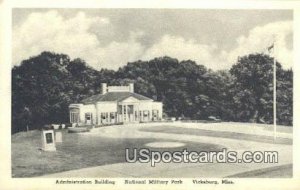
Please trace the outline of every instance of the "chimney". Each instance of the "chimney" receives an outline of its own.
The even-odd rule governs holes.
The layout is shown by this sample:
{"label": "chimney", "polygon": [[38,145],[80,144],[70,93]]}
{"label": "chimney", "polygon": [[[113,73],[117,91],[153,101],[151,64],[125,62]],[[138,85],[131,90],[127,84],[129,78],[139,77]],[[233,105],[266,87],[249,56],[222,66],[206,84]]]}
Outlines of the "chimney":
{"label": "chimney", "polygon": [[134,93],[134,83],[129,83],[129,91],[133,93]]}
{"label": "chimney", "polygon": [[63,58],[60,58],[60,65],[61,65],[65,64],[63,62]]}
{"label": "chimney", "polygon": [[107,84],[105,83],[101,83],[102,94],[106,94],[107,92]]}

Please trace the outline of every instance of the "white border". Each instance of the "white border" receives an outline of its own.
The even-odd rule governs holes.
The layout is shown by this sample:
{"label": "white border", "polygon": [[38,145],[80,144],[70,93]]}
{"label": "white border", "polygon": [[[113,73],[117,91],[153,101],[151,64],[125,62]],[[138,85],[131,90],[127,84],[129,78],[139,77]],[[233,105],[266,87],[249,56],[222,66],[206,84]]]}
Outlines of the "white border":
{"label": "white border", "polygon": [[[300,189],[300,167],[299,163],[300,159],[299,151],[300,133],[299,101],[300,93],[300,88],[297,84],[299,79],[300,67],[299,65],[300,61],[299,57],[300,53],[300,1],[293,1],[254,1],[246,0],[242,1],[224,0],[207,1],[185,0],[159,0],[145,1],[133,0],[127,1],[97,0],[61,0],[57,1],[51,0],[37,0],[19,1],[13,0],[2,2],[0,11],[1,15],[0,28],[0,44],[1,48],[0,57],[1,62],[0,67],[0,134],[0,162],[0,189],[71,189],[105,189],[110,188],[119,189],[123,188],[134,189],[164,188],[173,189],[209,189],[207,188],[219,189]],[[116,186],[102,185],[103,186],[95,185],[90,186],[80,185],[55,185],[55,179],[31,178],[11,178],[11,137],[10,133],[11,113],[11,36],[11,12],[12,8],[189,8],[194,9],[198,8],[203,9],[294,9],[294,64],[293,68],[294,74],[294,150],[293,154],[294,162],[294,177],[291,179],[234,179],[236,185],[193,185],[187,178],[182,178],[186,185],[170,185],[166,186],[153,185],[149,186],[145,185],[140,185],[136,186],[128,185],[124,186],[122,178],[114,178],[120,182]]]}

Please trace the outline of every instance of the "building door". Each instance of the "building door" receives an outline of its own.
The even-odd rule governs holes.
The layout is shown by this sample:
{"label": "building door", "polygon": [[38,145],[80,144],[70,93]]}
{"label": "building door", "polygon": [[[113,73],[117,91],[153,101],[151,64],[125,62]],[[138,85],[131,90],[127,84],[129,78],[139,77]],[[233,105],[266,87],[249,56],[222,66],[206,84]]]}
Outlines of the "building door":
{"label": "building door", "polygon": [[85,121],[87,122],[84,122],[88,125],[91,125],[92,123],[92,113],[85,113]]}
{"label": "building door", "polygon": [[139,121],[139,115],[138,111],[134,111],[134,121]]}
{"label": "building door", "polygon": [[70,112],[70,123],[79,123],[79,110],[77,109],[72,109]]}
{"label": "building door", "polygon": [[134,120],[134,110],[132,109],[134,109],[133,105],[129,105],[127,106],[128,114],[128,122],[133,122]]}
{"label": "building door", "polygon": [[146,122],[150,120],[149,117],[150,117],[149,110],[144,110],[143,113],[143,121],[147,121]]}

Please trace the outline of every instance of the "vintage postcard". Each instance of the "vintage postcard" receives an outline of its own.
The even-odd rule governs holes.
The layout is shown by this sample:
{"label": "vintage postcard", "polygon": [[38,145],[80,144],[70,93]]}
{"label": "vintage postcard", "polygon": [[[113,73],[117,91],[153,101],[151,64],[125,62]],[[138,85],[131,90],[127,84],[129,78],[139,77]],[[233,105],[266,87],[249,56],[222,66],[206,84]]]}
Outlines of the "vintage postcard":
{"label": "vintage postcard", "polygon": [[189,1],[156,1],[145,3],[134,1],[64,1],[58,2],[40,1],[1,1],[1,119],[1,189],[90,189],[271,189],[300,189],[299,164],[299,89],[297,83],[299,72],[299,37],[300,1],[213,1],[209,3]]}

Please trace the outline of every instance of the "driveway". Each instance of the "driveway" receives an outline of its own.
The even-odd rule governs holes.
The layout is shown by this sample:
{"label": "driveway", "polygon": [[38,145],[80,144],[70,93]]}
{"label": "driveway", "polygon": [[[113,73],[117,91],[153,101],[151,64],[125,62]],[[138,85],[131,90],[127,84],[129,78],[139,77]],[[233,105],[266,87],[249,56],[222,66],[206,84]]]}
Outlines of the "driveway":
{"label": "driveway", "polygon": [[[157,139],[163,147],[164,142],[173,141],[171,142],[196,143],[202,143],[225,147],[230,151],[236,151],[240,156],[245,151],[278,151],[278,163],[158,163],[155,167],[151,167],[149,163],[117,163],[82,169],[69,171],[42,176],[40,177],[190,177],[227,177],[231,176],[238,177],[259,177],[262,172],[265,177],[292,177],[292,133],[287,133],[277,132],[277,141],[269,141],[273,134],[272,130],[265,130],[273,126],[263,125],[244,124],[234,123],[179,123],[158,123],[138,124],[97,128],[88,133],[79,134],[86,136],[101,137],[118,139],[129,138],[146,138]],[[288,171],[281,173],[277,171],[284,168]],[[245,135],[245,138],[240,138],[241,135]],[[223,133],[227,134],[225,137]]]}

